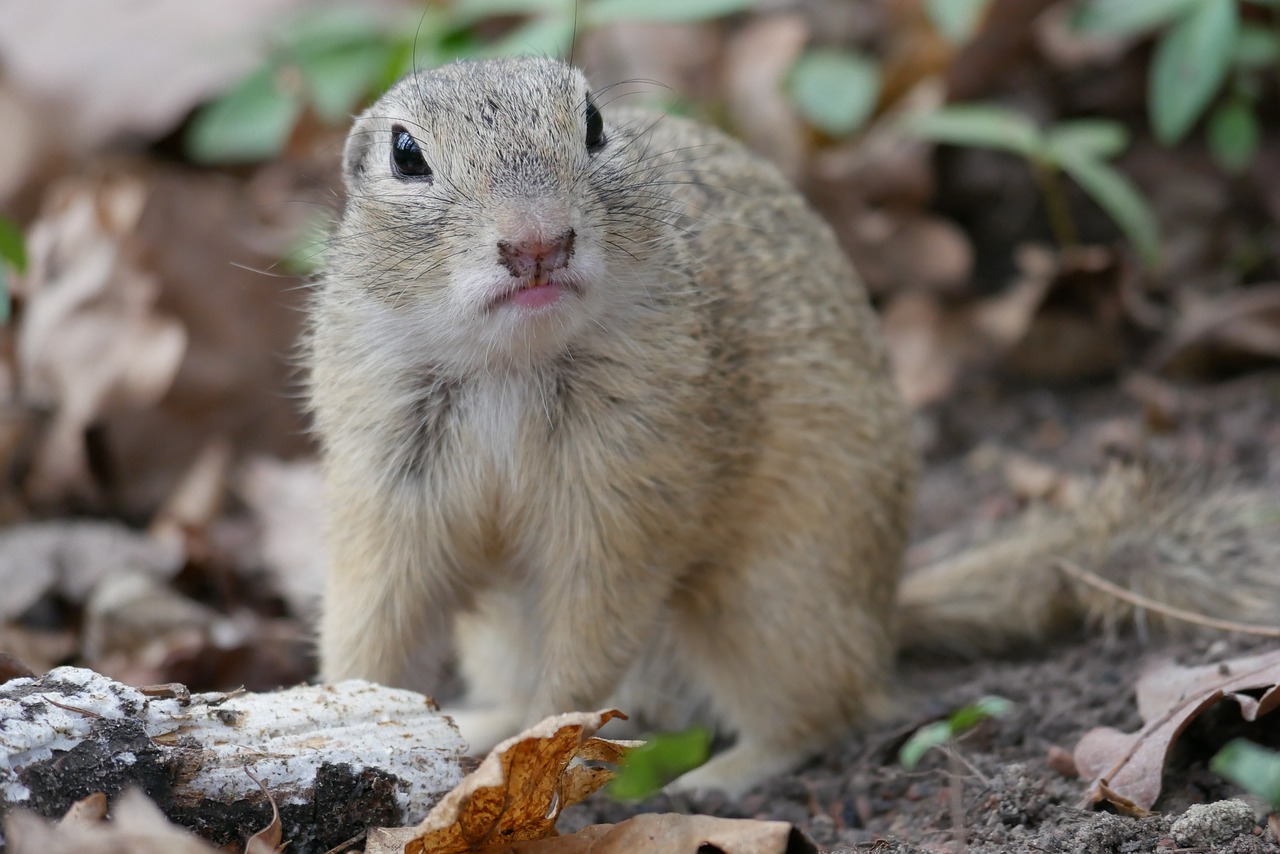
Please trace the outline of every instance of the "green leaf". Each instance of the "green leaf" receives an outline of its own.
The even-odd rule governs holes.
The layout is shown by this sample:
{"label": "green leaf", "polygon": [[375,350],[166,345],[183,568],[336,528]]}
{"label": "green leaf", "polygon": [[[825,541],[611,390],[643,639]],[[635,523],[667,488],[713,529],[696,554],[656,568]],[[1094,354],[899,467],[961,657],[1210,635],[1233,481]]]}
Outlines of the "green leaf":
{"label": "green leaf", "polygon": [[641,800],[658,792],[668,781],[705,762],[709,754],[711,738],[709,730],[698,726],[681,732],[659,734],[629,751],[608,788],[609,795],[619,800]]}
{"label": "green leaf", "polygon": [[1200,0],[1199,5],[1159,40],[1152,62],[1149,81],[1149,107],[1156,137],[1163,145],[1172,145],[1181,140],[1196,122],[1221,86],[1234,56],[1240,21],[1236,4],[1230,0]]}
{"label": "green leaf", "polygon": [[878,100],[881,80],[878,63],[846,50],[817,49],[807,51],[799,57],[790,70],[787,85],[791,99],[805,119],[813,126],[832,137],[841,137],[852,133],[862,126],[871,115]]}
{"label": "green leaf", "polygon": [[1243,22],[1237,40],[1233,59],[1236,69],[1256,69],[1267,68],[1280,63],[1280,34],[1269,27],[1250,22]]}
{"label": "green leaf", "polygon": [[301,100],[297,93],[283,92],[277,81],[275,68],[264,68],[256,72],[231,91],[203,108],[195,115],[188,129],[186,144],[189,155],[199,163],[220,163],[249,162],[277,156],[283,149],[302,108]]}
{"label": "green leaf", "polygon": [[323,51],[297,55],[298,65],[306,81],[311,103],[317,115],[326,122],[335,123],[348,118],[353,109],[379,85],[394,54],[395,46],[382,40],[331,47]]}
{"label": "green leaf", "polygon": [[535,18],[518,27],[498,42],[481,51],[488,56],[518,56],[522,55],[568,57],[575,33],[576,25],[572,16],[555,15]]}
{"label": "green leaf", "polygon": [[944,720],[927,725],[915,731],[899,750],[899,762],[906,770],[912,770],[929,750],[947,743],[952,739],[952,730],[949,722]]}
{"label": "green leaf", "polygon": [[1118,122],[1099,119],[1083,119],[1063,122],[1049,129],[1046,134],[1048,148],[1056,155],[1060,152],[1071,152],[1103,159],[1107,159],[1117,156],[1128,146],[1129,138],[1124,126]]}
{"label": "green leaf", "polygon": [[1152,31],[1182,17],[1198,4],[1199,0],[1089,0],[1079,7],[1073,19],[1073,26],[1080,31],[1109,35],[1135,35]]}
{"label": "green leaf", "polygon": [[9,274],[6,266],[0,265],[0,326],[8,325],[11,315],[11,306],[9,282]]}
{"label": "green leaf", "polygon": [[1104,161],[1076,152],[1058,152],[1058,161],[1063,170],[1082,187],[1085,191],[1116,223],[1147,265],[1152,266],[1159,262],[1160,248],[1159,227],[1154,214],[1136,186],[1122,173]]}
{"label": "green leaf", "polygon": [[1246,790],[1268,802],[1273,808],[1280,809],[1280,754],[1243,739],[1235,739],[1223,747],[1210,761],[1210,770],[1229,779]]}
{"label": "green leaf", "polygon": [[1013,707],[1012,702],[1000,696],[985,696],[974,703],[956,710],[946,719],[921,727],[905,742],[899,752],[899,762],[908,770],[913,769],[928,750],[950,742],[953,738],[967,731],[982,721],[994,717],[1005,716]]}
{"label": "green leaf", "polygon": [[997,696],[984,696],[974,703],[961,708],[951,715],[948,720],[952,735],[959,735],[986,719],[1005,716],[1013,709],[1013,703],[1005,698]]}
{"label": "green leaf", "polygon": [[0,217],[0,260],[20,273],[25,271],[27,263],[27,258],[23,233],[16,223],[4,217]]}
{"label": "green leaf", "polygon": [[587,26],[596,27],[624,21],[639,22],[692,22],[708,20],[750,10],[756,6],[757,0],[597,0],[583,9],[583,21]]}
{"label": "green leaf", "polygon": [[962,44],[972,38],[990,5],[991,0],[927,0],[925,9],[933,25],[946,39],[954,44]]}
{"label": "green leaf", "polygon": [[1046,156],[1046,140],[1034,123],[1018,111],[996,105],[980,104],[959,104],[942,108],[909,121],[904,128],[910,134],[936,142],[955,145],[988,148],[1013,152],[1032,159]]}
{"label": "green leaf", "polygon": [[1255,112],[1249,103],[1240,99],[1234,99],[1221,105],[1211,116],[1207,130],[1210,149],[1216,163],[1228,174],[1239,174],[1245,171],[1252,162],[1261,140],[1261,128]]}

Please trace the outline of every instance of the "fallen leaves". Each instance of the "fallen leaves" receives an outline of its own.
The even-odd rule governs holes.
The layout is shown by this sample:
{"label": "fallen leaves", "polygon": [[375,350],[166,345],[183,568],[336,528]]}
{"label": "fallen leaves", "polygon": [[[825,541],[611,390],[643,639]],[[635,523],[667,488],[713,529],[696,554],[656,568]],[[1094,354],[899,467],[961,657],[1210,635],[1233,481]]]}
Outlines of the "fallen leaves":
{"label": "fallen leaves", "polygon": [[1127,734],[1106,726],[1087,732],[1075,749],[1074,758],[1081,775],[1094,779],[1085,797],[1092,804],[1105,802],[1130,815],[1145,815],[1152,809],[1160,793],[1164,764],[1176,739],[1195,718],[1224,699],[1236,704],[1244,721],[1253,721],[1280,707],[1280,650],[1265,654],[1197,667],[1183,667],[1169,662],[1148,671],[1137,682],[1138,709],[1146,724],[1139,731]]}
{"label": "fallen leaves", "polygon": [[403,851],[407,854],[455,854],[550,836],[561,811],[606,784],[611,774],[606,770],[573,762],[618,762],[626,750],[617,743],[591,737],[607,721],[623,716],[615,710],[592,713],[570,713],[549,718],[522,733],[497,745],[474,772],[450,792],[416,828],[386,831],[384,837],[396,840],[392,843],[371,841],[366,854],[386,854]]}
{"label": "fallen leaves", "polygon": [[28,234],[29,271],[14,286],[24,302],[23,320],[17,335],[17,364],[26,401],[53,409],[53,419],[37,451],[28,483],[28,491],[45,502],[66,493],[88,496],[94,493],[84,436],[89,427],[110,410],[155,404],[171,385],[186,348],[187,332],[179,322],[155,309],[160,287],[158,280],[140,265],[132,237],[146,204],[147,185],[128,176],[115,176],[101,181],[72,181],[51,192],[41,217]]}
{"label": "fallen leaves", "polygon": [[[72,803],[56,826],[16,805],[27,800],[13,800],[34,764],[52,759],[51,744],[66,753],[82,740],[101,738],[92,722],[134,716],[143,720],[156,749],[184,756],[189,767],[179,770],[176,799],[190,807],[193,795],[183,787],[208,788],[209,796],[196,813],[207,832],[221,813],[249,808],[250,779],[272,809],[269,823],[246,840],[244,854],[270,854],[289,841],[276,802],[318,803],[319,766],[341,761],[340,751],[349,747],[363,758],[347,760],[392,771],[398,783],[393,797],[419,805],[455,772],[462,744],[455,729],[417,695],[356,682],[272,694],[192,695],[172,685],[144,694],[83,670],[63,669],[45,680],[11,683],[0,701],[20,709],[29,726],[1,732],[10,741],[21,732],[42,733],[47,744],[5,743],[13,768],[7,769],[5,831],[14,854],[175,851],[181,854],[206,854],[214,848],[170,822],[146,796],[131,787],[112,802],[112,823],[103,823],[108,799],[100,792]],[[421,823],[409,828],[375,828],[368,832],[365,854],[466,854],[473,852],[526,852],[542,854],[696,853],[712,849],[731,854],[809,854],[817,849],[789,823],[647,813],[616,825],[592,826],[568,837],[555,837],[555,824],[562,810],[605,786],[629,745],[592,737],[617,711],[557,715],[498,745],[479,766],[440,798]],[[410,718],[417,721],[416,732],[400,732]],[[54,701],[44,694],[58,692],[68,702]]]}

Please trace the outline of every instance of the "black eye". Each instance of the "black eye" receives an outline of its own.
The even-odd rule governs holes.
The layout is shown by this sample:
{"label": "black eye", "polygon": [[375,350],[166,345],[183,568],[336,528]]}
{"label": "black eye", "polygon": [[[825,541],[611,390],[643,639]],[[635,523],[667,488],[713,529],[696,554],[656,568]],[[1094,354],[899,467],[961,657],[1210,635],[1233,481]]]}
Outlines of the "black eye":
{"label": "black eye", "polygon": [[417,143],[409,132],[399,125],[392,127],[392,171],[399,178],[420,179],[432,177],[432,171],[426,161]]}
{"label": "black eye", "polygon": [[602,148],[606,140],[604,135],[603,120],[600,112],[589,98],[585,106],[586,134],[585,140],[587,149],[594,152]]}

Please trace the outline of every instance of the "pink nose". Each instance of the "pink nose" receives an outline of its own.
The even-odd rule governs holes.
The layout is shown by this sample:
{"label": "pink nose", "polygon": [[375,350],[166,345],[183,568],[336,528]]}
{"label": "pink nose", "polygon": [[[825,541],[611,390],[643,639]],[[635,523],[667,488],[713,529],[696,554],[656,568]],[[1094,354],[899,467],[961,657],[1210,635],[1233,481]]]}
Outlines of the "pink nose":
{"label": "pink nose", "polygon": [[530,237],[517,241],[498,241],[499,262],[508,270],[513,277],[537,277],[565,267],[574,251],[575,231],[571,228],[558,235],[550,238]]}

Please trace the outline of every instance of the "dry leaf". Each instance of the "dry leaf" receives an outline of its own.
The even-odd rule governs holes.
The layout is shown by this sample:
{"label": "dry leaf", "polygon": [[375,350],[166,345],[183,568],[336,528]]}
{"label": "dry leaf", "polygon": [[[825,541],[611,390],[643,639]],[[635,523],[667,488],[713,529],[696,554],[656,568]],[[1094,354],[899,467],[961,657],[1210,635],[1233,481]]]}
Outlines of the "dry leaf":
{"label": "dry leaf", "polygon": [[282,823],[278,807],[266,786],[246,768],[246,773],[257,783],[272,809],[272,818],[266,827],[252,835],[246,843],[245,848],[245,854],[275,854],[281,849],[282,837]]}
{"label": "dry leaf", "polygon": [[582,765],[570,767],[575,759],[618,758],[618,751],[591,736],[609,720],[624,716],[613,710],[590,713],[572,713],[555,716],[496,746],[479,766],[441,800],[417,827],[371,834],[365,854],[389,854],[402,851],[406,854],[461,854],[492,846],[544,838],[552,834],[560,812],[606,783],[609,775]]}
{"label": "dry leaf", "polygon": [[59,826],[77,825],[92,825],[105,819],[107,807],[107,799],[105,794],[101,792],[96,792],[72,804],[59,822]]}
{"label": "dry leaf", "polygon": [[810,35],[806,20],[801,15],[770,15],[750,21],[730,37],[725,56],[725,97],[736,134],[755,151],[766,157],[793,181],[802,174],[809,147],[809,131],[799,117],[783,84],[792,65],[805,47]]}
{"label": "dry leaf", "polygon": [[104,581],[126,571],[139,573],[157,581],[169,579],[181,569],[185,558],[183,550],[174,544],[157,542],[118,523],[74,520],[62,520],[17,526],[0,533],[0,589],[5,593],[0,599],[0,619],[14,619],[47,593],[55,592],[74,604],[84,604]]}
{"label": "dry leaf", "polygon": [[216,849],[178,826],[171,824],[154,804],[139,790],[130,788],[118,797],[112,806],[113,822],[102,822],[101,806],[106,802],[100,794],[83,800],[72,806],[62,821],[55,825],[28,811],[16,809],[5,816],[4,827],[8,854],[216,854]]}
{"label": "dry leaf", "polygon": [[[1124,812],[1140,815],[1151,809],[1159,796],[1164,764],[1175,739],[1195,717],[1225,697],[1237,702],[1243,718],[1250,722],[1280,706],[1280,651],[1190,669],[1168,662],[1145,673],[1138,683],[1139,710],[1146,724],[1140,731],[1127,734],[1106,726],[1087,732],[1075,748],[1074,757],[1081,774],[1094,780],[1087,794],[1088,803],[1108,802]],[[1263,690],[1260,700],[1242,692]]]}
{"label": "dry leaf", "polygon": [[313,460],[287,462],[271,457],[259,456],[249,459],[234,478],[233,486],[237,495],[252,512],[259,539],[261,554],[255,557],[269,576],[266,584],[285,598],[291,614],[303,616],[316,614],[327,565],[327,558],[323,540],[314,534],[322,527],[323,507],[322,475],[319,464]]}
{"label": "dry leaf", "polygon": [[720,818],[698,815],[662,814],[642,814],[615,825],[595,825],[568,836],[527,842],[491,850],[493,854],[509,852],[513,854],[684,854],[698,854],[709,851],[738,854],[816,854],[817,848],[798,830],[787,822]]}
{"label": "dry leaf", "polygon": [[64,183],[49,195],[40,217],[28,232],[29,270],[14,283],[25,307],[17,338],[17,357],[25,403],[53,409],[53,420],[37,452],[26,487],[39,500],[48,501],[69,493],[84,496],[96,493],[88,467],[84,433],[108,411],[154,404],[167,391],[180,365],[187,341],[186,330],[179,322],[155,312],[160,282],[140,266],[131,239],[146,202],[147,188],[135,178],[119,177],[108,180],[76,179]]}
{"label": "dry leaf", "polygon": [[1190,290],[1184,291],[1180,315],[1172,331],[1147,359],[1151,369],[1182,373],[1209,373],[1224,364],[1229,367],[1238,362],[1259,359],[1280,360],[1280,283],[1233,290],[1223,295],[1207,298]]}
{"label": "dry leaf", "polygon": [[117,4],[85,5],[77,0],[43,0],[39,3],[0,3],[0,50],[6,74],[43,105],[48,119],[63,131],[43,137],[52,144],[64,143],[77,153],[128,134],[162,135],[176,125],[201,100],[224,91],[248,72],[266,52],[267,42],[259,35],[285,11],[303,6],[302,0],[224,0],[218,3],[171,3],[164,0],[134,0],[125,15]]}

